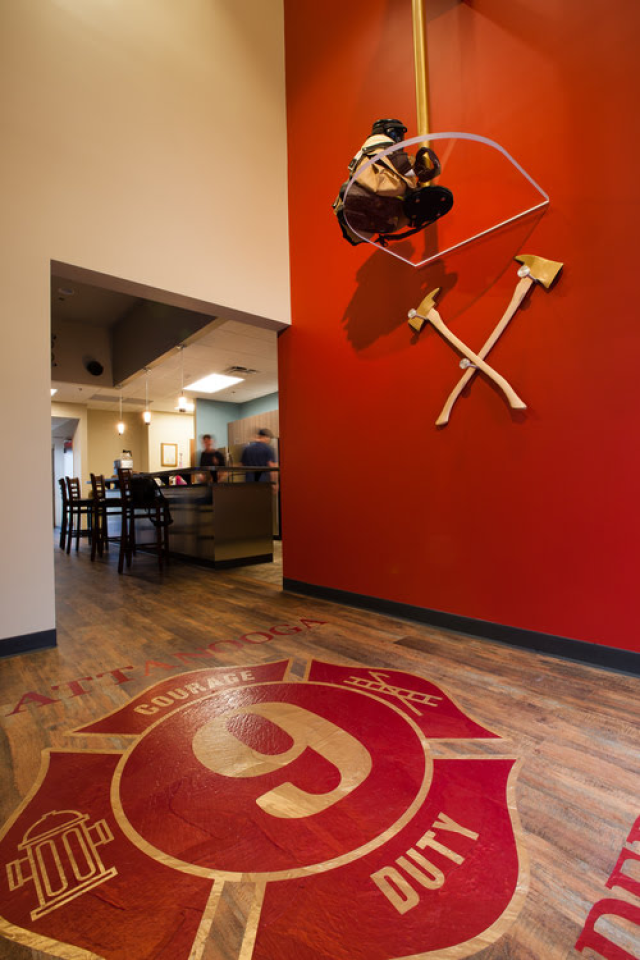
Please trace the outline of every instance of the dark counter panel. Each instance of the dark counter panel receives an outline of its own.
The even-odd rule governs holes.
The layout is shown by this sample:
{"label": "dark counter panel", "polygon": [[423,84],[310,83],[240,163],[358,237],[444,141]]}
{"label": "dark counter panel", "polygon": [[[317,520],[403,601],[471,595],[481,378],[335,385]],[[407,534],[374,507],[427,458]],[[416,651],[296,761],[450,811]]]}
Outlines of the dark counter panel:
{"label": "dark counter panel", "polygon": [[[273,531],[271,486],[265,483],[216,483],[218,484],[165,487],[163,493],[169,503],[173,522],[169,529],[171,554],[191,561],[221,566],[272,561],[273,557]],[[136,521],[136,537],[140,546],[155,539],[155,530],[150,521]]]}

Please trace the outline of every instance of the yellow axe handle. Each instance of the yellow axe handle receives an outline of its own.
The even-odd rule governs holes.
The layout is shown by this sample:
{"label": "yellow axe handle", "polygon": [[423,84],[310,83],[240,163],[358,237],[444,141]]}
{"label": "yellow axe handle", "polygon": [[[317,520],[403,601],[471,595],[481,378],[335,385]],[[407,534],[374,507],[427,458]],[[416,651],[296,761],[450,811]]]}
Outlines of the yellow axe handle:
{"label": "yellow axe handle", "polygon": [[503,391],[511,407],[515,409],[526,409],[526,405],[519,397],[507,381],[479,356],[470,350],[471,349],[452,333],[442,320],[436,309],[432,308],[427,315],[427,319],[446,340],[465,356]]}
{"label": "yellow axe handle", "polygon": [[[478,356],[483,359],[487,356],[504,331],[524,300],[533,283],[533,279],[529,276],[519,280],[509,305],[488,339],[478,352]],[[474,376],[476,371],[474,367],[468,367],[450,394],[436,422],[436,426],[442,426],[448,423],[453,406],[464,389]]]}

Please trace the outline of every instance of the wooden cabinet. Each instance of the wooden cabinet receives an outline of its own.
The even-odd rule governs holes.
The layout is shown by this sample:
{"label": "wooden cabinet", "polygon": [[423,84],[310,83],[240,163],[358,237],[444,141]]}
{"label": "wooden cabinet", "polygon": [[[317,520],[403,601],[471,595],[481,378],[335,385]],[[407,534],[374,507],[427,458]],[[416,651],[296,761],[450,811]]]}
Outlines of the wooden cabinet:
{"label": "wooden cabinet", "polygon": [[228,423],[228,443],[230,447],[236,444],[246,444],[254,439],[259,429],[263,428],[267,428],[271,430],[275,438],[279,437],[279,412],[278,409],[264,413],[255,415]]}

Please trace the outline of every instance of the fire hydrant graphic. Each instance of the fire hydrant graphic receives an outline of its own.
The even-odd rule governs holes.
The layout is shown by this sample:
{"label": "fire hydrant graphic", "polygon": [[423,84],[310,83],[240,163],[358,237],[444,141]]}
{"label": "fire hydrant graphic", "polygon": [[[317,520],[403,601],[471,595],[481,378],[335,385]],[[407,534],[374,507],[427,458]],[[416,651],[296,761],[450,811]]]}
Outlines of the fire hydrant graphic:
{"label": "fire hydrant graphic", "polygon": [[117,868],[105,869],[97,848],[112,841],[113,836],[105,820],[101,820],[89,826],[89,815],[71,810],[49,812],[32,825],[25,833],[19,849],[25,851],[26,856],[6,864],[10,891],[15,891],[30,881],[34,883],[39,903],[31,912],[32,921],[42,917],[117,875]]}

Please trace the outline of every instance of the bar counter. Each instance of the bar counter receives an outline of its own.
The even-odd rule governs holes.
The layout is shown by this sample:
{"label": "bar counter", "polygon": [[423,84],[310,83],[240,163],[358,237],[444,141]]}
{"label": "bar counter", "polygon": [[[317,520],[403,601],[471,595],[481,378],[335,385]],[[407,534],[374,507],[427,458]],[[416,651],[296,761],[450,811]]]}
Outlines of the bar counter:
{"label": "bar counter", "polygon": [[[173,521],[169,528],[169,546],[172,557],[220,568],[239,565],[269,562],[273,561],[272,487],[268,482],[235,482],[231,479],[217,482],[199,482],[202,475],[217,470],[224,475],[243,479],[249,468],[197,468],[165,470],[140,475],[160,479],[162,492],[168,503]],[[155,540],[155,529],[149,520],[136,518],[136,543],[142,546]],[[185,485],[169,485],[169,479],[178,474],[187,481]]]}

